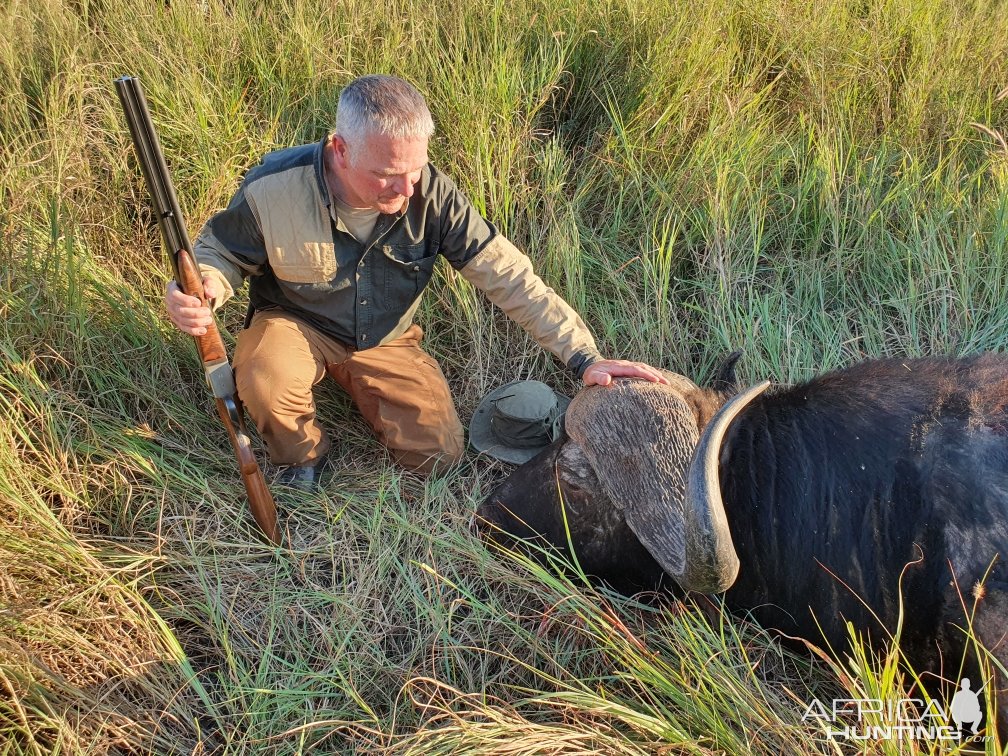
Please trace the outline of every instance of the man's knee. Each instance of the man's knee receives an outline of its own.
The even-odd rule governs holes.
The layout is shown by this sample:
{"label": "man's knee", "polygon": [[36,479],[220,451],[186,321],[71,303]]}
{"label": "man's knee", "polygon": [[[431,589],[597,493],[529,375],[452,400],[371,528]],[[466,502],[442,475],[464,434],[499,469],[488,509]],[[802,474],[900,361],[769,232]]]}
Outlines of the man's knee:
{"label": "man's knee", "polygon": [[286,335],[285,324],[268,321],[240,334],[234,360],[235,380],[239,395],[253,417],[267,413],[299,414],[313,411],[312,385],[320,379],[322,370],[315,360],[309,347],[295,339],[279,339],[278,336]]}
{"label": "man's knee", "polygon": [[314,403],[311,381],[288,370],[277,360],[257,357],[236,367],[235,378],[238,394],[252,417],[257,418],[265,414],[278,413],[286,415],[300,415],[314,412]]}
{"label": "man's knee", "polygon": [[329,449],[327,436],[315,418],[315,407],[312,387],[321,370],[304,341],[297,338],[299,330],[277,319],[256,321],[250,329],[239,334],[234,363],[236,386],[241,400],[267,447],[271,461],[276,464],[298,464],[311,461],[323,455]]}

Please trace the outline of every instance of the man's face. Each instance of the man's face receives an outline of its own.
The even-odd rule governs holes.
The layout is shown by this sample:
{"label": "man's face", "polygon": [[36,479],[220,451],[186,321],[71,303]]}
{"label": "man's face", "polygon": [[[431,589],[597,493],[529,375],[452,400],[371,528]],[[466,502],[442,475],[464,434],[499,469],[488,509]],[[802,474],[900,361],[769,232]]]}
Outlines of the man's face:
{"label": "man's face", "polygon": [[338,135],[333,136],[329,145],[342,201],[353,207],[375,209],[382,213],[393,214],[403,209],[421,176],[421,172],[428,161],[426,138],[396,139],[380,134],[369,134],[361,144],[349,144]]}

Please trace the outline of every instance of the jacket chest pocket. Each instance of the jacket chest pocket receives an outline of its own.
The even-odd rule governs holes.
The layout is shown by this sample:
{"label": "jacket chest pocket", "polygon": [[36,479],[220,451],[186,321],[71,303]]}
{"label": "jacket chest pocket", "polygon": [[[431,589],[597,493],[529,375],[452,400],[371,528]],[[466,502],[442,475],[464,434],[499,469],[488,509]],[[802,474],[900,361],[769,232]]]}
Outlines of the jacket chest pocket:
{"label": "jacket chest pocket", "polygon": [[269,253],[269,263],[277,278],[286,282],[298,284],[317,284],[329,282],[336,274],[338,268],[333,244],[309,242],[288,247],[274,246]]}
{"label": "jacket chest pocket", "polygon": [[417,298],[431,278],[437,257],[437,247],[429,247],[425,242],[416,244],[399,244],[383,245],[381,249],[385,268],[385,286],[386,300],[390,302],[397,301],[407,305]]}

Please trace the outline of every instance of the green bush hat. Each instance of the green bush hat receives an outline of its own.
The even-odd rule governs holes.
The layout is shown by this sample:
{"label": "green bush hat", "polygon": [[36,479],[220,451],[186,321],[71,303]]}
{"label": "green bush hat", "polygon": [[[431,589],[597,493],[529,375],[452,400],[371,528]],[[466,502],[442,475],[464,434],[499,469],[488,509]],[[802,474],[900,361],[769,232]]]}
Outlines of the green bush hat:
{"label": "green bush hat", "polygon": [[536,455],[563,434],[563,415],[571,400],[553,391],[550,387],[540,381],[515,381],[495,389],[481,401],[474,414],[469,427],[470,443],[475,450],[499,460],[515,464],[522,464]]}

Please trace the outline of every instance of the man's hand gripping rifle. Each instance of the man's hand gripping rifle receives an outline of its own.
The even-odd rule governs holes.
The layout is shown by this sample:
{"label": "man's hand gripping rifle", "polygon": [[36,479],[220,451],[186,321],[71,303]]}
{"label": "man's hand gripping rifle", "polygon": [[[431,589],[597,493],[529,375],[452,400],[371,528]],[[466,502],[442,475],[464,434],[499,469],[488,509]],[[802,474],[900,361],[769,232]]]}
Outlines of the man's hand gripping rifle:
{"label": "man's hand gripping rifle", "polygon": [[[126,116],[134,145],[178,284],[185,294],[197,297],[205,303],[202,278],[196,265],[189,237],[156,132],[153,126],[139,80],[133,77],[121,77],[114,82]],[[241,404],[237,395],[233,373],[224,344],[215,324],[211,322],[204,335],[194,337],[220,417],[228,432],[248,496],[252,514],[264,534],[274,543],[280,543],[275,502],[268,489],[251,447],[245,426]]]}

